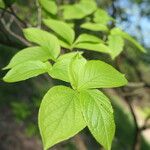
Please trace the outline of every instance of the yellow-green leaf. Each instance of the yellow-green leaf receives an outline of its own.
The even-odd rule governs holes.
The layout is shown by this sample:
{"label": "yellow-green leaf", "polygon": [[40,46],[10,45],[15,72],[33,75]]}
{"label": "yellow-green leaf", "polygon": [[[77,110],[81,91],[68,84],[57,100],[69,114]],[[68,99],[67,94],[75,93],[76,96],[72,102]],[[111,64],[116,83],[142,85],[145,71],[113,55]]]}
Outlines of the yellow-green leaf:
{"label": "yellow-green leaf", "polygon": [[88,127],[91,132],[95,138],[105,149],[106,150],[110,150],[111,148],[111,144],[114,136],[115,130],[115,126],[113,114],[113,110],[108,98],[101,92],[97,90],[89,90],[87,91],[81,91],[80,94],[80,100],[84,117]]}
{"label": "yellow-green leaf", "polygon": [[66,20],[75,19],[81,19],[88,15],[92,14],[96,9],[97,7],[95,2],[90,0],[91,1],[85,0],[87,1],[79,1],[81,2],[76,4],[70,5],[64,5],[63,8],[63,15]]}
{"label": "yellow-green leaf", "polygon": [[51,58],[51,56],[48,50],[45,49],[41,47],[37,46],[36,47],[32,47],[26,48],[20,51],[12,58],[10,62],[4,69],[9,69],[19,64],[29,61],[39,60],[44,62],[45,61],[46,61]]}
{"label": "yellow-green leaf", "polygon": [[54,31],[56,33],[62,38],[70,45],[73,43],[75,36],[75,34],[72,28],[66,23],[65,22],[52,19],[44,19],[44,24]]}
{"label": "yellow-green leaf", "polygon": [[56,2],[53,0],[39,0],[40,4],[41,4],[42,8],[45,8],[43,9],[50,13],[54,15],[57,14],[57,10],[58,10]]}
{"label": "yellow-green leaf", "polygon": [[123,74],[122,74],[110,65],[104,62],[97,60],[93,60],[85,62],[86,61],[82,61],[84,63],[81,63],[81,60],[83,59],[80,59],[76,57],[76,58],[72,60],[70,67],[70,75],[72,80],[70,80],[74,88],[78,89],[79,90],[85,89],[100,88],[107,88],[123,86],[123,85],[127,84],[127,81]]}
{"label": "yellow-green leaf", "polygon": [[58,86],[51,88],[44,97],[41,104],[39,112],[39,118],[38,116],[40,132],[42,137],[44,148],[46,150],[56,144],[73,136],[83,129],[86,125],[81,112],[80,104],[77,92],[67,87],[63,86]]}
{"label": "yellow-green leaf", "polygon": [[3,79],[6,82],[16,82],[28,79],[39,75],[44,73],[49,72],[47,71],[52,68],[47,68],[52,66],[49,65],[48,67],[47,64],[40,61],[28,61],[23,63],[22,63],[14,67],[9,71],[8,72]]}
{"label": "yellow-green leaf", "polygon": [[103,31],[107,32],[108,30],[107,26],[99,23],[95,23],[87,22],[88,23],[84,23],[81,25],[81,29],[82,28],[93,31]]}
{"label": "yellow-green leaf", "polygon": [[55,60],[58,56],[60,53],[60,45],[58,40],[57,37],[56,37],[52,34],[46,31],[40,29],[34,28],[28,28],[23,30],[24,32],[24,36],[25,34],[26,39],[41,46],[42,46],[42,47],[47,49],[51,55],[52,59],[54,59]]}
{"label": "yellow-green leaf", "polygon": [[108,36],[108,46],[110,50],[110,55],[112,59],[116,58],[123,50],[124,44],[124,40],[121,36],[117,35],[112,35],[112,34]]}
{"label": "yellow-green leaf", "polygon": [[118,35],[130,42],[134,45],[142,52],[146,52],[146,51],[143,46],[139,44],[136,40],[127,33],[118,28],[114,28],[111,30],[111,34]]}

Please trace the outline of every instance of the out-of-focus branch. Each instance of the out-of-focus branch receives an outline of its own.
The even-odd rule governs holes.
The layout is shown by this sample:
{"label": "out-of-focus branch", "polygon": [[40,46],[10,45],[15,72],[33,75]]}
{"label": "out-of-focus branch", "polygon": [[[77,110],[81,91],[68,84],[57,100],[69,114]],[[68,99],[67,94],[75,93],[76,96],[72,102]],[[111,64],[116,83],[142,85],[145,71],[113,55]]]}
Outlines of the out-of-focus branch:
{"label": "out-of-focus branch", "polygon": [[129,82],[127,85],[127,87],[135,88],[144,87],[145,85],[145,83],[143,82]]}
{"label": "out-of-focus branch", "polygon": [[133,148],[131,149],[136,150],[140,150],[141,148],[141,135],[142,131],[146,130],[146,129],[150,128],[150,125],[148,125],[148,121],[150,118],[150,116],[147,117],[144,122],[143,126],[141,128],[138,124],[138,122],[135,111],[132,105],[132,95],[130,96],[124,96],[130,110],[134,120],[135,126],[135,135],[134,139]]}
{"label": "out-of-focus branch", "polygon": [[87,149],[86,145],[85,145],[83,140],[81,136],[80,135],[76,135],[73,140],[74,140],[75,146],[76,146],[78,150],[87,150]]}
{"label": "out-of-focus branch", "polygon": [[16,14],[12,7],[10,7],[10,11],[4,8],[1,8],[0,6],[0,10],[2,10],[1,20],[2,18],[5,13],[6,12],[11,15],[15,17],[24,27],[27,27],[26,23],[16,15]]}
{"label": "out-of-focus branch", "polygon": [[5,30],[11,35],[17,39],[25,45],[27,46],[31,46],[32,45],[21,36],[12,31],[10,28],[13,21],[14,16],[13,18],[12,16],[12,20],[11,18],[12,22],[11,20],[7,25],[4,19],[2,17],[1,22]]}
{"label": "out-of-focus branch", "polygon": [[[116,6],[115,5],[116,0],[112,0],[112,12],[111,16],[114,18],[116,18],[117,10]],[[112,22],[111,27],[111,28],[115,27],[115,22]]]}
{"label": "out-of-focus branch", "polygon": [[13,8],[14,7],[10,7],[11,12],[14,17],[21,23],[23,23],[21,24],[25,26],[23,27],[27,27],[26,21],[25,23],[21,18],[20,18],[17,16]]}
{"label": "out-of-focus branch", "polygon": [[148,122],[150,119],[150,115],[148,116],[147,116],[142,127],[141,126],[140,131],[142,131],[150,128],[150,124],[148,124]]}
{"label": "out-of-focus branch", "polygon": [[37,12],[37,27],[40,28],[41,28],[42,20],[42,11],[38,0],[36,0]]}
{"label": "out-of-focus branch", "polygon": [[133,107],[132,104],[132,100],[127,96],[126,95],[125,99],[127,103],[131,113],[132,114],[135,126],[135,133],[133,147],[132,149],[135,150],[140,150],[140,146],[141,142],[140,143],[141,135],[139,131],[138,121]]}

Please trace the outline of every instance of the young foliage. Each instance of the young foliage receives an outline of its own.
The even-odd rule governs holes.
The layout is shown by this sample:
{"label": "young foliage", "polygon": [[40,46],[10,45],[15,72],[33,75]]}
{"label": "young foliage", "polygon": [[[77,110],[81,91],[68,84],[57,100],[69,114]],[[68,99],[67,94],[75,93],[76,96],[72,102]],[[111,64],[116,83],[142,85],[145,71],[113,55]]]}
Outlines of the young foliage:
{"label": "young foliage", "polygon": [[111,144],[114,136],[115,130],[115,126],[113,114],[113,110],[111,104],[109,100],[103,93],[98,90],[85,90],[80,92],[80,100],[82,108],[83,115],[89,129],[98,142],[100,142],[102,146],[103,145],[106,150],[110,150],[111,148]]}
{"label": "young foliage", "polygon": [[22,63],[14,67],[9,71],[8,72],[3,79],[6,82],[15,82],[22,81],[28,79],[32,77],[35,77],[41,74],[48,72],[48,70],[49,70],[51,66],[49,65],[46,64],[48,63],[44,63],[40,61],[29,61]]}
{"label": "young foliage", "polygon": [[75,36],[75,34],[73,30],[69,25],[64,22],[52,19],[45,19],[44,22],[44,24],[54,31],[56,33],[62,38],[58,39],[64,42],[69,46],[71,46],[74,40]]}
{"label": "young foliage", "polygon": [[95,23],[87,22],[88,23],[84,23],[81,25],[81,29],[82,28],[93,31],[103,31],[107,32],[108,30],[107,26],[99,23]]}
{"label": "young foliage", "polygon": [[67,139],[73,136],[85,127],[86,125],[81,112],[80,103],[77,92],[67,87],[63,86],[55,86],[47,92],[42,101],[39,112],[39,124],[40,132],[42,136],[44,147],[45,150],[46,150],[50,147],[59,142]]}
{"label": "young foliage", "polygon": [[111,30],[111,34],[118,35],[125,39],[126,40],[130,42],[134,45],[142,52],[146,52],[144,48],[133,38],[128,34],[127,33],[122,31],[122,30],[118,28],[114,28]]}
{"label": "young foliage", "polygon": [[83,43],[87,42],[88,43],[103,43],[103,40],[99,38],[96,36],[84,33],[80,35],[79,36],[76,40],[74,44]]}
{"label": "young foliage", "polygon": [[44,10],[51,14],[56,15],[58,10],[56,2],[53,0],[39,0],[39,1],[41,5]]}
{"label": "young foliage", "polygon": [[74,48],[80,48],[81,49],[93,51],[100,52],[104,53],[109,54],[110,50],[109,47],[102,43],[98,43],[84,42],[80,42],[82,43],[78,43],[74,45]]}
{"label": "young foliage", "polygon": [[[40,132],[42,137],[44,148],[46,150],[56,144],[73,136],[87,126],[95,138],[106,150],[110,150],[115,131],[115,125],[113,115],[113,110],[108,98],[99,90],[96,88],[107,88],[118,87],[128,84],[125,76],[110,65],[100,60],[87,60],[82,55],[83,52],[78,52],[78,48],[80,49],[100,52],[108,54],[114,59],[122,52],[124,44],[124,40],[127,40],[134,44],[140,51],[145,52],[144,48],[139,44],[130,36],[128,34],[117,28],[113,28],[110,32],[107,25],[110,21],[115,21],[105,11],[97,7],[94,0],[82,0],[79,2],[74,4],[70,4],[62,6],[60,12],[57,13],[58,9],[55,0],[39,0],[42,8],[57,18],[55,14],[59,14],[62,10],[64,19],[65,20],[83,19],[86,20],[86,16],[90,15],[88,19],[89,22],[83,22],[80,27],[81,31],[76,39],[75,32],[69,24],[63,21],[50,19],[51,15],[46,19],[43,20],[44,24],[51,29],[52,33],[36,28],[28,28],[24,30],[24,34],[27,40],[37,45],[32,47],[26,48],[19,52],[13,57],[8,65],[3,69],[10,69],[3,79],[5,82],[15,82],[25,80],[39,75],[44,73],[48,73],[50,77],[70,83],[71,87],[60,86],[56,86],[50,89],[44,97],[41,104],[38,117]],[[86,29],[92,31],[102,33],[101,38],[97,36],[85,32],[87,31],[82,29]],[[73,50],[76,51],[61,55],[60,46],[69,50]],[[52,60],[52,66],[49,60]],[[67,53],[64,50],[63,53]]]}
{"label": "young foliage", "polygon": [[20,64],[31,60],[31,61],[34,60],[39,60],[43,62],[46,61],[51,58],[51,56],[48,50],[43,48],[44,47],[34,46],[36,47],[32,47],[26,48],[20,51],[12,58],[10,62],[4,69],[9,69],[15,67],[15,66]]}
{"label": "young foliage", "polygon": [[110,51],[111,58],[114,59],[123,51],[124,43],[124,41],[122,37],[118,35],[114,35],[116,34],[112,35],[109,35],[108,38],[108,44]]}
{"label": "young foliage", "polygon": [[105,10],[98,8],[96,12],[94,14],[94,19],[93,19],[95,23],[99,23],[105,25],[107,25],[110,21],[114,21],[114,19],[108,15],[108,14]]}
{"label": "young foliage", "polygon": [[69,71],[68,73],[69,69],[69,65],[73,57],[75,57],[77,54],[77,52],[73,52],[71,53],[65,54],[60,56],[56,61],[56,62],[53,66],[50,72],[49,73],[50,76],[56,79],[58,79],[62,80],[66,82],[70,82],[69,75]]}
{"label": "young foliage", "polygon": [[26,38],[27,39],[31,42],[35,43],[41,46],[49,51],[50,55],[52,60],[55,60],[58,56],[60,53],[60,47],[58,39],[53,35],[52,34],[40,29],[34,28],[26,28],[28,29],[24,29],[24,34]]}
{"label": "young foliage", "polygon": [[119,72],[107,63],[97,60],[86,61],[82,58],[78,59],[77,56],[72,62],[70,66],[70,73],[72,76],[72,85],[74,85],[76,89],[80,90],[84,89],[99,88],[106,88],[122,86],[126,84],[127,84],[127,80],[125,79],[124,75]]}
{"label": "young foliage", "polygon": [[97,7],[96,8],[96,3],[92,0],[91,1],[87,0],[83,0],[79,2],[79,3],[71,5],[65,5],[62,7],[63,11],[63,15],[64,19],[68,20],[73,19],[79,19],[83,18],[88,15],[89,15],[95,11]]}

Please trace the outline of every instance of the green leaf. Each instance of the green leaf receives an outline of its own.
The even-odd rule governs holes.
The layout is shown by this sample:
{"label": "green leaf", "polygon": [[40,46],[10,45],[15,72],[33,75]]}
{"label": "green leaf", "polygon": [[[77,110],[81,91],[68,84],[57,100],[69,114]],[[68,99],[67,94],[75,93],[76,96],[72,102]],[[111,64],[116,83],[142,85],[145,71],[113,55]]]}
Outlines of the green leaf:
{"label": "green leaf", "polygon": [[71,50],[72,49],[72,45],[69,44],[64,40],[60,38],[59,41],[60,46],[67,49]]}
{"label": "green leaf", "polygon": [[39,126],[44,146],[44,149],[46,150],[56,144],[73,136],[83,129],[86,125],[81,112],[80,104],[78,96],[78,93],[71,89],[67,87],[63,86],[56,86],[49,90],[43,99],[40,107],[38,121],[39,119]]}
{"label": "green leaf", "polygon": [[10,62],[4,69],[9,69],[19,64],[32,60],[34,61],[35,60],[46,61],[51,58],[51,56],[47,50],[41,47],[35,46],[37,47],[32,47],[26,48],[20,51],[12,58]]}
{"label": "green leaf", "polygon": [[42,46],[42,47],[47,49],[51,55],[52,59],[55,60],[58,56],[60,53],[60,47],[58,39],[53,35],[46,31],[40,29],[34,28],[26,28],[28,29],[24,29],[23,31],[26,38],[27,39],[30,41],[39,45]]}
{"label": "green leaf", "polygon": [[88,42],[89,43],[104,43],[102,42],[104,41],[99,38],[93,35],[88,34],[84,33],[80,35],[78,35],[80,36],[76,39],[75,44],[80,43]]}
{"label": "green leaf", "polygon": [[111,30],[111,34],[118,35],[130,42],[134,45],[142,52],[146,52],[147,51],[143,48],[145,47],[143,47],[132,37],[127,33],[118,28],[114,28]]}
{"label": "green leaf", "polygon": [[113,114],[113,110],[108,98],[101,92],[97,90],[91,90],[87,91],[81,91],[80,94],[80,101],[82,105],[83,116],[84,116],[86,122],[89,129],[95,138],[106,150],[110,150],[111,148],[111,144],[114,136],[115,130],[115,126]]}
{"label": "green leaf", "polygon": [[109,35],[108,38],[108,46],[110,50],[110,54],[112,58],[113,59],[119,55],[123,50],[124,45],[124,41],[122,37],[118,35]]}
{"label": "green leaf", "polygon": [[65,22],[52,19],[44,19],[44,24],[50,28],[62,38],[70,45],[72,45],[73,42],[75,37],[75,34],[72,28],[66,23]]}
{"label": "green leaf", "polygon": [[78,48],[86,50],[97,51],[95,52],[100,52],[108,54],[110,51],[109,47],[105,45],[102,43],[93,43],[85,42],[83,43],[78,43],[74,45],[74,48]]}
{"label": "green leaf", "polygon": [[105,10],[98,8],[96,12],[94,14],[94,22],[99,23],[105,25],[107,25],[109,21],[113,21],[114,19],[108,15],[108,14]]}
{"label": "green leaf", "polygon": [[68,20],[73,19],[81,19],[88,15],[92,14],[96,9],[97,7],[96,8],[96,3],[93,1],[89,1],[85,0],[87,1],[82,1],[79,3],[71,5],[64,5],[63,8],[63,13],[64,19]]}
{"label": "green leaf", "polygon": [[39,0],[40,3],[43,8],[48,12],[54,15],[57,14],[58,9],[57,6],[56,2],[53,0]]}
{"label": "green leaf", "polygon": [[122,74],[119,72],[114,68],[108,64],[104,62],[97,60],[93,60],[85,62],[83,60],[81,64],[81,59],[78,58],[74,59],[73,59],[70,66],[70,75],[73,80],[70,80],[74,88],[79,89],[77,90],[96,88],[107,88],[123,86],[123,85],[127,84],[127,81],[123,74]]}
{"label": "green leaf", "polygon": [[77,55],[79,53],[77,52],[74,52],[66,54],[60,56],[57,60],[55,64],[53,65],[52,69],[49,74],[51,74],[49,75],[53,77],[53,78],[62,80],[66,82],[70,82],[69,77],[69,71],[68,73],[69,69],[69,65],[73,57]]}
{"label": "green leaf", "polygon": [[95,23],[87,22],[88,23],[84,23],[81,25],[81,29],[82,28],[93,31],[103,31],[107,32],[108,30],[107,26],[99,23]]}
{"label": "green leaf", "polygon": [[14,67],[9,71],[8,72],[3,79],[6,82],[16,82],[28,79],[39,75],[44,73],[49,72],[47,71],[51,68],[48,68],[47,64],[40,61],[28,61],[23,63],[22,63]]}
{"label": "green leaf", "polygon": [[77,89],[78,85],[78,81],[80,80],[80,75],[83,69],[84,69],[84,65],[86,64],[87,60],[84,58],[83,58],[81,54],[78,54],[74,57],[73,57],[69,65],[69,77],[71,85],[73,88],[73,89]]}

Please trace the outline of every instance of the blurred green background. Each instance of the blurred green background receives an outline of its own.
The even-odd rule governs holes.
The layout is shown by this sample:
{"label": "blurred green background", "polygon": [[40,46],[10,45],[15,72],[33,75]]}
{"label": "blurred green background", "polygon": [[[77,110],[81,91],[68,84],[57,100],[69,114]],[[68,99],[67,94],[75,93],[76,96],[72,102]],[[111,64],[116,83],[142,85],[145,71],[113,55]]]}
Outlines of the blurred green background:
{"label": "blurred green background", "polygon": [[[60,81],[48,79],[44,75],[22,82],[10,84],[2,82],[2,78],[6,72],[1,70],[0,75],[1,80],[0,81],[0,150],[41,150],[42,146],[39,134],[37,122],[38,109],[43,96],[49,88],[56,84],[60,84]],[[102,8],[108,11],[110,15],[116,19],[116,25],[133,36],[136,39],[146,48],[147,52],[146,54],[139,54],[135,49],[135,47],[126,48],[119,66],[120,70],[127,75],[128,80],[131,82],[141,82],[145,84],[144,87],[132,89],[126,88],[127,92],[133,90],[134,95],[133,100],[133,104],[138,117],[139,125],[148,116],[150,116],[150,0],[97,0],[97,4]],[[116,93],[111,91],[107,91],[108,96],[110,96],[115,112],[116,128],[116,134],[112,148],[114,150],[133,150],[135,140],[136,128],[133,116],[129,108],[118,89],[116,89]],[[8,23],[11,21],[9,12],[4,13],[5,8],[12,6],[19,17],[26,22],[28,22],[34,26],[36,25],[37,13],[36,0],[8,0],[4,1],[0,0],[0,18],[5,17]],[[0,21],[0,67],[1,69],[6,66],[14,54],[25,47],[27,47],[15,38],[4,28]],[[73,138],[57,145],[50,150],[101,150],[100,146],[92,137],[87,128],[86,129]],[[139,141],[141,150],[150,150],[150,130],[148,129],[142,132],[142,137]],[[97,58],[105,59],[106,62],[110,60],[103,55],[95,53],[91,56],[87,51],[86,56],[90,58]],[[12,27],[13,31],[20,35],[22,35],[21,29],[14,23]],[[72,0],[57,0],[58,4],[66,3],[68,2],[73,3],[78,1]],[[43,15],[47,15],[45,11]]]}

